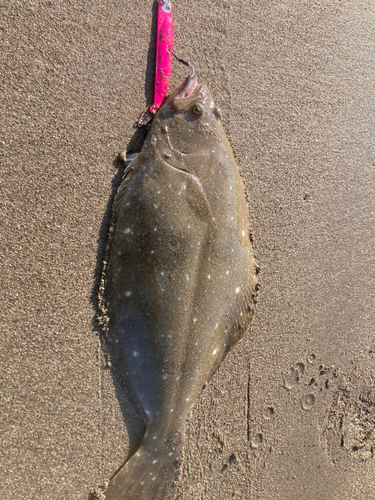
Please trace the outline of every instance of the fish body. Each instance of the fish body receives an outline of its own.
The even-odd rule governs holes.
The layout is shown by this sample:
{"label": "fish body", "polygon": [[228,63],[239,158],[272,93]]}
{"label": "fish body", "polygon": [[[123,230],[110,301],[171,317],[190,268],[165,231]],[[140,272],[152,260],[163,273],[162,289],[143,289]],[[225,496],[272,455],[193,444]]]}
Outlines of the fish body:
{"label": "fish body", "polygon": [[132,402],[142,415],[146,430],[141,446],[111,481],[106,493],[106,500],[160,500],[167,498],[181,451],[186,417],[201,391],[231,347],[242,337],[250,322],[257,288],[256,267],[248,229],[248,210],[240,173],[220,122],[220,113],[207,89],[188,77],[156,115],[140,154],[128,167],[114,202],[114,227],[105,277],[105,299],[109,319],[108,338],[116,367],[126,382]]}

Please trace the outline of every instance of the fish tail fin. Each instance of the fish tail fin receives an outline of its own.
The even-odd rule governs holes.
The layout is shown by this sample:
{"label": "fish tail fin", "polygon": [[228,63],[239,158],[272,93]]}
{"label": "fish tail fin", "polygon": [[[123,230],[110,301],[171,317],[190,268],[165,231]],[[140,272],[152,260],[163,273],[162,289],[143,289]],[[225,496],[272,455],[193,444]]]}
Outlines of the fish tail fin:
{"label": "fish tail fin", "polygon": [[105,493],[105,500],[164,500],[171,489],[177,472],[179,462],[175,451],[170,450],[167,446],[161,446],[159,450],[156,446],[150,447],[146,438],[138,450],[122,467],[111,480]]}

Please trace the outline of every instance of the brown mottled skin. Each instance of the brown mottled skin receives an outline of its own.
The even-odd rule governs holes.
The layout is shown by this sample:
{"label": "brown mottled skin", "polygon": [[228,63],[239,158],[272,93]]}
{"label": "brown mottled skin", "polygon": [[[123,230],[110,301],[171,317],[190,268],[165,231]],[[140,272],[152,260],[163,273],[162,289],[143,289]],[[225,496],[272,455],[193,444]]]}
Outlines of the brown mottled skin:
{"label": "brown mottled skin", "polygon": [[231,347],[242,337],[251,320],[256,289],[256,265],[249,237],[247,207],[242,180],[220,121],[220,114],[206,88],[189,77],[158,112],[139,156],[131,163],[117,194],[114,207],[115,224],[106,274],[105,296],[109,319],[109,338],[117,365],[125,378],[132,400],[144,416],[146,431],[140,448],[110,482],[105,498],[109,500],[161,500],[167,498],[176,473],[175,464],[181,452],[186,417],[201,391]]}

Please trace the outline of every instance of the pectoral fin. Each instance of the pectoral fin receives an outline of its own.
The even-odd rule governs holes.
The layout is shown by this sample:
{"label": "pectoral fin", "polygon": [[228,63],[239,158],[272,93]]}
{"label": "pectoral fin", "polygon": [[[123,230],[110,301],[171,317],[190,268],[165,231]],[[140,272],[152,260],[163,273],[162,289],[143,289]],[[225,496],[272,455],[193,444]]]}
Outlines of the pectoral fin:
{"label": "pectoral fin", "polygon": [[184,183],[184,192],[187,200],[192,209],[196,212],[199,217],[205,221],[209,221],[212,217],[211,209],[202,185],[200,181],[196,177],[192,175],[188,175],[188,176]]}

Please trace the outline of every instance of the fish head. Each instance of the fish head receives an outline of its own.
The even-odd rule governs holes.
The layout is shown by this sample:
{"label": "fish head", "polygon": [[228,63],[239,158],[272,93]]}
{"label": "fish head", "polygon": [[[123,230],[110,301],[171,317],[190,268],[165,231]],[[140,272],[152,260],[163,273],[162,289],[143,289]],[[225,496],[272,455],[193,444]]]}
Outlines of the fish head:
{"label": "fish head", "polygon": [[204,85],[200,85],[195,78],[187,77],[182,84],[168,99],[156,115],[152,128],[151,135],[157,136],[157,149],[162,158],[176,168],[181,168],[181,163],[184,169],[199,176],[197,164],[202,165],[202,156],[207,156],[211,158],[211,163],[216,150],[219,157],[218,149],[221,143],[221,139],[219,130],[220,112],[213,100],[209,91]]}

